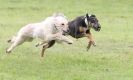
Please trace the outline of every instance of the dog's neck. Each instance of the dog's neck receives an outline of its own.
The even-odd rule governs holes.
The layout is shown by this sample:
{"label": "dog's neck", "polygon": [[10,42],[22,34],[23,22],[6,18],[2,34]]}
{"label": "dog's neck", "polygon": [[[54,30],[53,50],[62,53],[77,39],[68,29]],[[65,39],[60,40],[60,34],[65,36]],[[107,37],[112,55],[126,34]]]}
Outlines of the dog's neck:
{"label": "dog's neck", "polygon": [[90,25],[88,23],[88,21],[86,17],[85,17],[84,21],[85,21],[86,26]]}
{"label": "dog's neck", "polygon": [[[88,29],[92,28],[90,26],[90,22],[88,21],[86,16],[85,15],[84,20],[86,25]],[[90,15],[89,14],[89,16],[90,16]]]}

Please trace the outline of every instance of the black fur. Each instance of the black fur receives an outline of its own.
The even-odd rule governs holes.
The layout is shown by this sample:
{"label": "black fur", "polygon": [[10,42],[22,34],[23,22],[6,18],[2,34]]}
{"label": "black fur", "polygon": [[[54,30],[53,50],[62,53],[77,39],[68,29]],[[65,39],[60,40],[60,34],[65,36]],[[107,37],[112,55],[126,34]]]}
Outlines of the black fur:
{"label": "black fur", "polygon": [[55,40],[53,40],[48,43],[48,45],[49,43],[48,48],[52,47],[55,43]]}
{"label": "black fur", "polygon": [[83,16],[79,16],[81,17],[78,17],[72,21],[71,21],[68,23],[69,27],[68,34],[73,37],[76,38],[80,38],[84,35],[79,31],[79,27],[83,27],[87,28],[87,25],[85,23],[85,17]]}

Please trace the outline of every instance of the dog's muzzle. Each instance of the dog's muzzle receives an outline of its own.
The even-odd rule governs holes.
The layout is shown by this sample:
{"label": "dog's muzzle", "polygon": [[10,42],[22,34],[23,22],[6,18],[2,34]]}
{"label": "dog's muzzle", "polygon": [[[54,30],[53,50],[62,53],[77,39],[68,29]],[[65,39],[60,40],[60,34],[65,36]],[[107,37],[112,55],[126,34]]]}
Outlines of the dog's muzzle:
{"label": "dog's muzzle", "polygon": [[96,31],[100,31],[101,29],[101,28],[100,24],[93,26],[94,30]]}
{"label": "dog's muzzle", "polygon": [[69,29],[66,30],[68,31],[63,30],[63,34],[61,35],[69,35]]}
{"label": "dog's muzzle", "polygon": [[101,29],[101,25],[99,23],[99,27],[98,25],[97,31],[100,31]]}
{"label": "dog's muzzle", "polygon": [[97,31],[100,31],[101,29],[101,27],[99,27],[98,26]]}

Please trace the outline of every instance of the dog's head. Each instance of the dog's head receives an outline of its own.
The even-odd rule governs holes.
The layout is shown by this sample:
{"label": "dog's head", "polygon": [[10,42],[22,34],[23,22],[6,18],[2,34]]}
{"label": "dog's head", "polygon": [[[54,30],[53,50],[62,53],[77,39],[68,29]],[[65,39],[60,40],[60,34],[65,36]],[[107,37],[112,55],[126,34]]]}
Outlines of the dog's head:
{"label": "dog's head", "polygon": [[54,24],[59,31],[65,31],[65,33],[68,29],[68,21],[66,17],[66,16],[63,15],[65,14],[60,13],[52,15],[55,17],[55,24]]}
{"label": "dog's head", "polygon": [[98,21],[98,20],[95,15],[92,14],[90,15],[89,16],[87,12],[85,22],[88,26],[92,28],[96,31],[100,31],[101,27]]}

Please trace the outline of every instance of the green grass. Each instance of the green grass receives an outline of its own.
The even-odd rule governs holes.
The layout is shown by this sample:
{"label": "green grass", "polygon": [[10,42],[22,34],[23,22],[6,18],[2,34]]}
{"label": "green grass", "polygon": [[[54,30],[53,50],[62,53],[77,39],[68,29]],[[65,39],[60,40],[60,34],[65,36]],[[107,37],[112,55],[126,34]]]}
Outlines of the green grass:
{"label": "green grass", "polygon": [[[80,1],[76,0],[0,0],[0,80],[133,80],[133,30],[133,0],[84,0]],[[84,15],[87,12],[96,14],[102,26],[101,32],[95,32],[93,29],[92,32],[97,43],[97,47],[93,47],[87,52],[86,50],[87,42],[86,38],[79,39],[78,41],[72,38],[74,41],[74,45],[61,44],[57,44],[51,48],[46,50],[44,59],[40,58],[40,52],[41,48],[35,48],[36,40],[31,43],[26,43],[18,47],[9,55],[5,53],[5,49],[10,45],[5,42],[13,35],[23,26],[29,23],[38,22],[42,21],[48,16],[49,16],[55,12],[63,12],[70,20],[80,15]]]}

